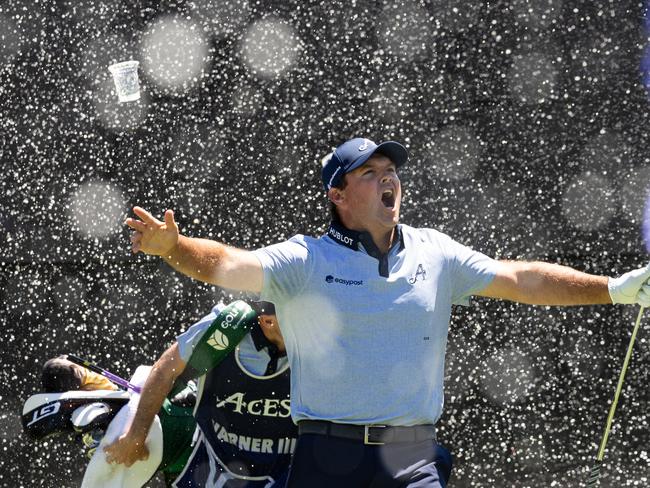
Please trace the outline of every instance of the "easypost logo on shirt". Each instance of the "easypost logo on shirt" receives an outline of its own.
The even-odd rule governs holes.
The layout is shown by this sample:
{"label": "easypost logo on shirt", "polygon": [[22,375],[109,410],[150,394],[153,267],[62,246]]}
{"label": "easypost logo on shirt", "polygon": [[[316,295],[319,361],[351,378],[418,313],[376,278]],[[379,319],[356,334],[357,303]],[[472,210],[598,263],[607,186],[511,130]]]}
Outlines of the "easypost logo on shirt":
{"label": "easypost logo on shirt", "polygon": [[342,284],[348,286],[359,286],[363,285],[363,280],[354,280],[338,278],[331,275],[327,275],[324,280],[328,283],[337,283]]}

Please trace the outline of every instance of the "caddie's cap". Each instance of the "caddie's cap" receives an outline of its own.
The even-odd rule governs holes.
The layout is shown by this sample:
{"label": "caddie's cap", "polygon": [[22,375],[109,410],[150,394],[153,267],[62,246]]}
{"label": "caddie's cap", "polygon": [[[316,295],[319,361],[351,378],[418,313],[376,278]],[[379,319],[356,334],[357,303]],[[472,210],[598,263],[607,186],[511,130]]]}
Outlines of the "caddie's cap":
{"label": "caddie's cap", "polygon": [[258,315],[275,315],[275,307],[273,303],[265,301],[252,301],[248,304],[255,310]]}
{"label": "caddie's cap", "polygon": [[391,141],[384,142],[378,145],[369,139],[361,138],[355,138],[345,142],[339,146],[322,160],[322,179],[325,191],[340,184],[343,175],[363,165],[369,158],[375,154],[381,154],[388,157],[398,168],[408,161],[408,153],[405,147],[401,144],[397,142]]}

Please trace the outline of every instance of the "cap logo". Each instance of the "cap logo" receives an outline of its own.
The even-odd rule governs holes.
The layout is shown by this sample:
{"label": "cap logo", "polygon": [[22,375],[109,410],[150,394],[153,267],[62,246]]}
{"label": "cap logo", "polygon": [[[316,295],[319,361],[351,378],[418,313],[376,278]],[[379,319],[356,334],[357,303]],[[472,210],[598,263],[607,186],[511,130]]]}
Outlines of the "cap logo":
{"label": "cap logo", "polygon": [[366,151],[364,150],[368,149],[368,142],[369,141],[365,140],[362,145],[359,146],[358,150],[361,151]]}

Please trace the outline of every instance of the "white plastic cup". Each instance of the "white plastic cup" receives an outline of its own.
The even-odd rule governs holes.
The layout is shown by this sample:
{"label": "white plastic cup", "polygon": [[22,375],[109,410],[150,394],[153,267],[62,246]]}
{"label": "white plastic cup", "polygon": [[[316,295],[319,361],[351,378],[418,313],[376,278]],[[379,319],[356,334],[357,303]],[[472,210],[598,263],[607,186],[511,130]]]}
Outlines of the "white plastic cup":
{"label": "white plastic cup", "polygon": [[140,97],[140,88],[138,74],[138,68],[139,62],[131,60],[111,65],[108,69],[112,74],[118,97],[120,103],[138,100]]}

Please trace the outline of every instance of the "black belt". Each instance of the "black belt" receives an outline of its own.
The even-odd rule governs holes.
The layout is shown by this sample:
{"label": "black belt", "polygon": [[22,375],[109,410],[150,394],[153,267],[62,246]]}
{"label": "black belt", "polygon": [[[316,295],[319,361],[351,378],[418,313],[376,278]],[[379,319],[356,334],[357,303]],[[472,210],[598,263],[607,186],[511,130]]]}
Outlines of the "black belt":
{"label": "black belt", "polygon": [[318,420],[302,420],[298,422],[298,430],[300,435],[305,434],[315,434],[326,435],[362,441],[367,445],[380,445],[388,443],[394,443],[417,442],[436,439],[436,430],[434,425],[399,426],[377,425],[366,425],[344,424]]}

